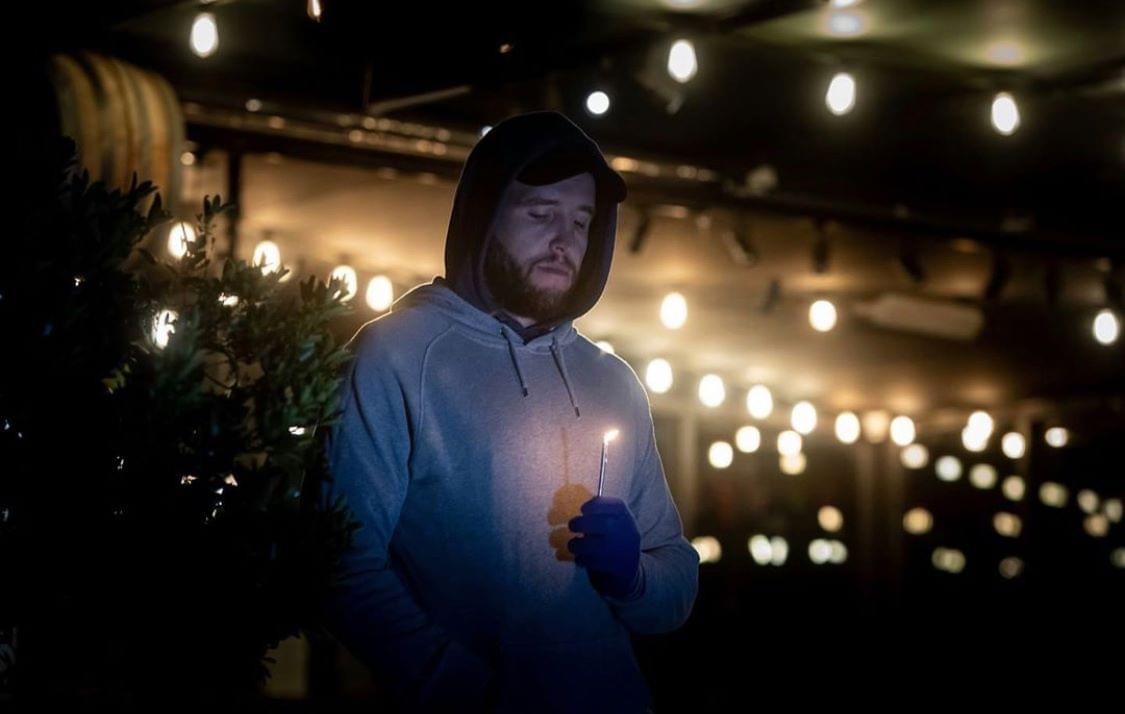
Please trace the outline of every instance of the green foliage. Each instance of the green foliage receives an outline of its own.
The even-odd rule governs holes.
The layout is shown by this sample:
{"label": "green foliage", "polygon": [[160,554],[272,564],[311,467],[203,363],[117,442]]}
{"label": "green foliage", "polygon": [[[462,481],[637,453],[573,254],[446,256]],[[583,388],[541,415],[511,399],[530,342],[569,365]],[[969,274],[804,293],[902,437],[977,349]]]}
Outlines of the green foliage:
{"label": "green foliage", "polygon": [[[227,258],[216,271],[211,264],[216,222],[233,205],[207,196],[186,256],[173,262],[155,257],[141,243],[171,222],[157,193],[147,213],[139,210],[156,188],[147,180],[122,193],[75,171],[74,142],[65,139],[57,154],[58,182],[27,206],[0,276],[0,321],[5,337],[0,416],[2,540],[6,558],[3,610],[21,627],[20,685],[31,690],[92,691],[110,703],[156,692],[202,693],[254,688],[267,676],[265,652],[307,625],[355,526],[341,506],[317,508],[317,485],[328,476],[322,432],[338,418],[337,392],[350,355],[328,327],[351,310],[341,299],[343,284],[310,279],[288,287],[283,274]],[[170,309],[166,341],[156,338],[155,324]]]}

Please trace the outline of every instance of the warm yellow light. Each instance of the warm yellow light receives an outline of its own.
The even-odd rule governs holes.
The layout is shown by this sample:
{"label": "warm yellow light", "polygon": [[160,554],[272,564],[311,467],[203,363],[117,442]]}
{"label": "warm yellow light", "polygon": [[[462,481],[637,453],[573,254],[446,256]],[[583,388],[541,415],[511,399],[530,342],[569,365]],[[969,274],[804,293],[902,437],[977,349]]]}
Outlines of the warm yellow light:
{"label": "warm yellow light", "polygon": [[338,265],[331,273],[330,277],[341,280],[346,284],[342,295],[342,301],[349,301],[355,296],[358,286],[358,279],[355,269],[348,265]]}
{"label": "warm yellow light", "polygon": [[708,407],[714,408],[722,404],[725,398],[725,389],[722,378],[715,374],[707,374],[699,381],[698,394],[701,403]]}
{"label": "warm yellow light", "polygon": [[909,533],[916,535],[924,534],[931,530],[933,523],[933,518],[931,514],[927,509],[920,507],[915,507],[905,513],[903,519],[903,527]]}
{"label": "warm yellow light", "polygon": [[1068,498],[1068,489],[1063,485],[1056,482],[1044,482],[1040,487],[1039,492],[1040,500],[1046,505],[1057,508],[1061,508],[1065,506]]}
{"label": "warm yellow light", "polygon": [[980,489],[988,489],[995,486],[998,476],[995,468],[989,464],[985,463],[977,463],[971,468],[969,478],[972,485]]}
{"label": "warm yellow light", "polygon": [[793,408],[791,412],[791,424],[794,430],[802,434],[806,435],[812,432],[815,428],[817,421],[817,414],[814,405],[807,401],[799,401]]}
{"label": "warm yellow light", "polygon": [[1024,497],[1026,488],[1024,480],[1020,476],[1012,475],[1004,479],[1001,486],[1004,496],[1010,500],[1015,501],[1019,501]]}
{"label": "warm yellow light", "polygon": [[872,410],[864,413],[862,418],[863,422],[863,432],[871,443],[881,443],[885,440],[889,426],[890,418],[889,414],[885,411],[881,410]]}
{"label": "warm yellow light", "polygon": [[954,456],[946,455],[939,458],[935,464],[935,470],[936,474],[941,481],[952,482],[958,480],[962,474],[962,466],[960,460]]}
{"label": "warm yellow light", "polygon": [[844,519],[841,511],[833,506],[827,505],[821,507],[818,511],[818,524],[825,530],[831,532],[837,532],[842,528]]}
{"label": "warm yellow light", "polygon": [[586,106],[589,112],[594,115],[601,115],[607,112],[610,106],[610,97],[603,91],[598,90],[591,93],[587,96],[586,102]]}
{"label": "warm yellow light", "polygon": [[687,316],[687,306],[686,299],[680,292],[673,292],[668,294],[663,298],[660,309],[660,318],[665,327],[669,329],[679,329],[685,324]]}
{"label": "warm yellow light", "polygon": [[602,352],[610,354],[615,354],[615,349],[612,344],[608,341],[604,340],[600,340],[595,343]]}
{"label": "warm yellow light", "polygon": [[1118,338],[1120,332],[1118,319],[1112,310],[1105,308],[1097,313],[1093,323],[1093,333],[1096,339],[1100,344],[1107,345],[1113,344]]}
{"label": "warm yellow light", "polygon": [[768,387],[759,384],[753,386],[748,390],[746,400],[746,405],[748,413],[753,417],[757,419],[763,419],[767,417],[772,413],[773,405],[772,395]]}
{"label": "warm yellow light", "polygon": [[657,358],[650,361],[646,368],[645,377],[646,383],[651,390],[656,393],[666,393],[671,387],[673,383],[673,373],[671,365],[667,360],[661,358]]}
{"label": "warm yellow light", "polygon": [[394,289],[391,281],[386,275],[376,275],[369,281],[365,296],[366,301],[369,307],[377,312],[382,312],[388,309],[393,302],[394,296]]}
{"label": "warm yellow light", "polygon": [[213,15],[209,13],[200,13],[195,18],[192,25],[190,35],[190,44],[193,51],[198,57],[205,58],[211,56],[217,49],[219,42],[217,24]]}
{"label": "warm yellow light", "polygon": [[913,442],[915,435],[915,426],[912,419],[907,416],[901,415],[895,417],[890,424],[890,432],[892,441],[899,446],[905,446]]}
{"label": "warm yellow light", "polygon": [[719,561],[721,557],[721,547],[719,541],[715,538],[711,536],[699,536],[692,539],[691,544],[698,554],[700,559],[700,563],[714,563]]}
{"label": "warm yellow light", "polygon": [[603,441],[607,444],[615,439],[619,434],[619,430],[615,428],[613,429],[607,430],[603,436]]}
{"label": "warm yellow light", "polygon": [[754,426],[750,425],[746,425],[739,428],[736,433],[735,439],[735,443],[738,450],[744,453],[749,453],[756,452],[760,446],[761,440],[760,431]]}
{"label": "warm yellow light", "polygon": [[856,82],[850,73],[842,72],[837,74],[832,78],[825,96],[825,102],[830,111],[837,116],[845,114],[854,107],[856,96]]}
{"label": "warm yellow light", "polygon": [[850,411],[846,411],[839,414],[835,421],[835,433],[837,438],[841,443],[850,444],[854,443],[858,440],[860,433],[860,423],[857,415]]}
{"label": "warm yellow light", "polygon": [[681,83],[685,83],[695,76],[698,68],[694,46],[689,40],[679,39],[671,47],[667,61],[667,69],[671,77]]}
{"label": "warm yellow light", "polygon": [[725,441],[714,441],[709,448],[709,461],[712,467],[719,469],[724,469],[730,466],[733,460],[733,450],[730,443]]}
{"label": "warm yellow light", "polygon": [[252,265],[259,266],[263,274],[267,274],[273,272],[278,272],[281,268],[280,250],[275,242],[268,240],[263,240],[258,243],[254,250],[252,261]]}
{"label": "warm yellow light", "polygon": [[178,312],[168,309],[163,309],[155,317],[152,323],[150,331],[150,336],[153,342],[158,348],[162,349],[167,346],[171,335],[175,332],[174,324],[178,316]]}
{"label": "warm yellow light", "polygon": [[999,92],[993,99],[991,110],[991,121],[996,131],[1002,135],[1012,135],[1020,124],[1020,116],[1018,107],[1013,96],[1007,92]]}
{"label": "warm yellow light", "polygon": [[928,461],[928,449],[922,444],[916,443],[912,443],[903,448],[900,454],[900,460],[904,467],[911,469],[920,469],[925,467]]}
{"label": "warm yellow light", "polygon": [[1014,538],[1019,536],[1022,529],[1022,520],[1015,514],[1007,512],[999,512],[994,515],[993,524],[996,531],[1002,536]]}
{"label": "warm yellow light", "polygon": [[784,430],[778,434],[777,441],[777,449],[780,455],[793,455],[799,453],[802,447],[802,438],[800,434],[792,430]]}
{"label": "warm yellow light", "polygon": [[1067,429],[1063,427],[1053,427],[1046,430],[1044,437],[1047,444],[1056,448],[1060,448],[1066,445],[1069,439],[1069,433]]}
{"label": "warm yellow light", "polygon": [[807,456],[802,452],[798,452],[793,454],[783,454],[779,456],[779,468],[784,475],[798,475],[804,472],[807,464]]}
{"label": "warm yellow light", "polygon": [[167,247],[170,254],[175,258],[179,259],[184,257],[187,253],[191,244],[195,243],[197,235],[195,230],[189,223],[181,221],[174,223],[169,232]]}
{"label": "warm yellow light", "polygon": [[1008,432],[1001,438],[1001,448],[1004,454],[1010,458],[1015,459],[1021,458],[1025,452],[1026,447],[1026,443],[1023,435],[1017,432]]}
{"label": "warm yellow light", "polygon": [[811,326],[816,330],[822,332],[830,331],[836,323],[837,317],[837,313],[834,304],[827,300],[818,300],[810,305],[809,312],[809,321]]}

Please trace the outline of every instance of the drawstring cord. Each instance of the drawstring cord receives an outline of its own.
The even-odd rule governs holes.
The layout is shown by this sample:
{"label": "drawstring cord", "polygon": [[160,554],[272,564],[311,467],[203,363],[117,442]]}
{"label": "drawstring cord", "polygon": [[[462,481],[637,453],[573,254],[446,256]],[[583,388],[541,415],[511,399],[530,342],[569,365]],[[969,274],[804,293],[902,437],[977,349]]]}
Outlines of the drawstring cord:
{"label": "drawstring cord", "polygon": [[[562,352],[559,348],[556,336],[552,336],[550,349],[557,367],[561,375],[569,397],[577,418],[580,418],[580,411],[570,382]],[[511,331],[501,325],[501,336],[505,338],[508,344],[509,353],[520,383],[523,396],[528,396],[529,392],[524,376],[519,363],[511,336]]]}
{"label": "drawstring cord", "polygon": [[577,418],[580,418],[580,412],[573,392],[570,384],[565,364],[560,350],[559,350],[556,336],[552,335],[551,350],[558,368],[561,374]]}

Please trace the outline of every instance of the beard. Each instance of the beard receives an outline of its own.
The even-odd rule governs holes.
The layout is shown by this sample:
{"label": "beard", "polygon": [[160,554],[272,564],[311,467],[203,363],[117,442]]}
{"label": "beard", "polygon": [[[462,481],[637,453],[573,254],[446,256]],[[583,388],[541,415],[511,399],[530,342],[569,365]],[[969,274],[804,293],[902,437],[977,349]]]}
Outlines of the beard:
{"label": "beard", "polygon": [[537,289],[531,280],[530,273],[540,261],[536,261],[525,271],[501,242],[494,237],[489,242],[489,246],[485,259],[484,271],[488,286],[498,304],[510,313],[531,318],[538,324],[562,317],[566,311],[577,283],[577,276],[566,290],[561,291]]}

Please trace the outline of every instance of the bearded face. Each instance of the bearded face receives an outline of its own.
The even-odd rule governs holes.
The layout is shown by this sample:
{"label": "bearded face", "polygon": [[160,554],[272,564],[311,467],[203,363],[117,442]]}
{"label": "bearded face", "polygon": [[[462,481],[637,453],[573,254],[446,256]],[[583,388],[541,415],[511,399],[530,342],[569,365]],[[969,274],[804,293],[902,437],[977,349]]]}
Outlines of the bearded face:
{"label": "bearded face", "polygon": [[536,323],[552,319],[564,313],[576,286],[580,268],[588,245],[589,232],[594,213],[595,183],[591,173],[583,173],[552,184],[533,186],[515,180],[510,183],[494,217],[488,251],[485,257],[485,275],[490,289],[501,306],[514,315],[527,318]]}

